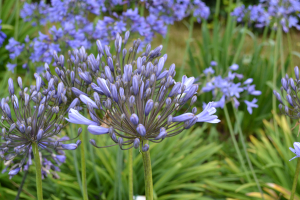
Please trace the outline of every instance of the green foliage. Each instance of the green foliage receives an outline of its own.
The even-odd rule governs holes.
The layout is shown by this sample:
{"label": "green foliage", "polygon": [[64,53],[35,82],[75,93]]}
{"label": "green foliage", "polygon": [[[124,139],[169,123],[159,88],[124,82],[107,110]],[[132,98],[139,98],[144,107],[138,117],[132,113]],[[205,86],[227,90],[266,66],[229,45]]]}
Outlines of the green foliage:
{"label": "green foliage", "polygon": [[[217,17],[213,22],[211,31],[209,27],[212,25],[204,21],[201,28],[202,34],[202,39],[199,41],[195,41],[189,51],[189,61],[188,65],[190,74],[205,80],[202,76],[204,69],[209,67],[211,61],[215,61],[219,64],[214,68],[217,75],[225,74],[230,66],[235,63],[239,65],[238,73],[244,75],[245,79],[249,78],[253,78],[253,82],[256,86],[256,89],[262,92],[258,99],[258,108],[253,110],[253,114],[251,116],[246,110],[246,106],[242,102],[238,110],[243,111],[242,129],[249,135],[255,131],[258,127],[262,127],[262,119],[270,119],[272,116],[271,112],[272,106],[272,91],[274,88],[272,82],[274,62],[279,65],[279,61],[274,56],[275,42],[274,33],[269,35],[266,28],[263,37],[253,33],[245,27],[236,25],[235,19],[229,16],[226,21],[225,25]],[[198,106],[202,108],[202,102],[207,102],[212,100],[212,94],[206,93],[199,96]],[[283,66],[286,70],[290,63],[290,57],[286,57]],[[281,74],[277,72],[276,85],[280,85]],[[219,118],[224,119],[223,112],[219,110],[218,114]],[[201,83],[200,88],[205,85],[205,81]],[[253,99],[245,99],[250,101]],[[249,45],[252,48],[249,50]]]}
{"label": "green foliage", "polygon": [[[213,193],[209,194],[206,190],[206,181],[213,179],[219,176],[219,162],[211,158],[218,153],[222,146],[215,143],[209,143],[203,139],[203,135],[207,132],[207,127],[202,127],[191,131],[189,130],[176,137],[168,138],[161,143],[150,143],[150,149],[153,172],[153,177],[155,196],[159,199],[212,199]],[[128,187],[127,181],[128,171],[127,164],[128,155],[127,151],[120,151],[118,146],[100,149],[94,148],[96,169],[101,183],[101,187],[97,189],[93,167],[93,162],[87,159],[87,174],[88,190],[90,199],[119,199],[127,197]],[[61,166],[60,179],[53,179],[50,174],[49,177],[43,180],[44,196],[50,199],[81,199],[81,195],[80,186],[76,177],[76,166],[75,168],[72,152],[67,151],[67,162]],[[134,172],[134,195],[144,195],[144,174],[141,155],[138,150],[134,150],[133,170]],[[0,190],[0,195],[0,199],[12,199],[16,194],[18,188],[11,183],[16,182],[21,183],[22,174],[16,176],[9,181],[7,173],[0,176],[0,182],[2,186]],[[27,192],[22,192],[22,197],[29,199],[31,195],[36,196],[34,166],[32,166],[25,184],[24,188]],[[110,141],[106,135],[94,138],[98,145],[107,145]],[[117,160],[121,158],[121,163]],[[120,173],[117,172],[121,169]]]}

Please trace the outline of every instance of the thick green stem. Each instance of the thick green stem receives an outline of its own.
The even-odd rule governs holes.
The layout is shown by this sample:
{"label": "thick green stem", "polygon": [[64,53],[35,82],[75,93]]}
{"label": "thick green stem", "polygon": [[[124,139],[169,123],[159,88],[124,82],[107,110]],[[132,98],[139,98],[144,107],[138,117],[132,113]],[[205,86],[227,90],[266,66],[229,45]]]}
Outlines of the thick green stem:
{"label": "thick green stem", "polygon": [[134,196],[133,191],[133,148],[131,148],[130,150],[129,148],[128,155],[128,180],[129,184],[128,182],[129,186],[129,200],[132,200],[133,198],[133,194]]}
{"label": "thick green stem", "polygon": [[238,155],[239,160],[244,171],[248,182],[251,182],[250,178],[247,171],[246,167],[243,161],[242,155],[239,149],[234,133],[232,125],[230,119],[227,108],[226,103],[224,106],[224,110],[225,116],[227,123],[230,133],[234,146]]}
{"label": "thick green stem", "polygon": [[82,145],[80,145],[81,157],[81,166],[82,178],[82,182],[83,198],[84,200],[88,200],[87,184],[86,175],[86,167],[85,150],[85,138],[84,134],[86,134],[86,132],[80,134],[80,139],[82,143]]}
{"label": "thick green stem", "polygon": [[117,200],[122,199],[122,188],[123,190],[122,183],[122,179],[123,161],[123,150],[120,148],[118,148],[116,166],[115,181],[114,196],[114,200]]}
{"label": "thick green stem", "polygon": [[292,190],[290,198],[290,200],[294,200],[294,198],[296,190],[298,180],[298,176],[300,171],[300,158],[297,158],[297,163],[296,170],[293,183]]}
{"label": "thick green stem", "polygon": [[145,190],[146,200],[153,200],[153,189],[152,172],[151,163],[150,152],[150,148],[148,151],[144,152],[142,152],[143,163],[144,169],[145,186]]}
{"label": "thick green stem", "polygon": [[[19,19],[20,7],[20,3],[19,1],[21,0],[16,0],[16,8],[15,21],[14,34],[14,38],[17,42],[18,41],[18,37],[19,31],[18,33],[19,25]],[[15,74],[17,74],[17,66],[15,69]],[[17,64],[17,58],[15,61],[15,64]]]}
{"label": "thick green stem", "polygon": [[[75,167],[77,180],[82,192],[82,196],[83,194],[83,192],[82,187],[80,174],[78,164],[77,155],[77,151],[72,151],[74,161],[74,165]],[[76,125],[71,124],[70,126],[70,130],[71,138],[75,138],[76,137],[74,133],[74,130],[73,130]]]}
{"label": "thick green stem", "polygon": [[290,61],[291,65],[290,66],[294,67],[293,59],[292,50],[291,36],[289,31],[287,34],[288,41],[288,45],[289,51]]}
{"label": "thick green stem", "polygon": [[38,145],[36,143],[32,143],[32,149],[35,161],[36,171],[36,183],[37,195],[37,199],[39,200],[43,200],[42,182],[41,165],[41,163],[38,149]]}
{"label": "thick green stem", "polygon": [[[277,88],[276,87],[277,71],[277,57],[278,57],[279,35],[280,34],[276,33],[276,39],[274,52],[273,75],[273,81],[272,79],[273,89]],[[273,113],[273,117],[274,125],[276,136],[277,137],[279,136],[278,131],[278,129],[276,121],[276,116],[277,110],[276,99],[275,95],[272,95],[272,101]]]}
{"label": "thick green stem", "polygon": [[234,109],[234,115],[236,119],[239,135],[239,136],[241,140],[244,152],[250,169],[252,173],[253,177],[255,181],[259,191],[260,191],[262,198],[263,200],[264,198],[263,193],[260,185],[256,176],[256,174],[254,170],[250,159],[248,154],[246,145],[244,139],[243,134],[240,123],[239,118],[237,113],[237,109],[234,107],[234,103],[232,100],[233,111]]}
{"label": "thick green stem", "polygon": [[184,52],[183,62],[180,69],[179,77],[182,77],[183,76],[183,72],[184,70],[185,64],[188,54],[190,46],[190,44],[192,37],[193,30],[194,24],[194,18],[192,17],[190,17],[189,30],[189,36],[186,43],[185,54]]}
{"label": "thick green stem", "polygon": [[18,34],[19,22],[19,13],[20,7],[19,3],[20,4],[19,0],[16,0],[16,13],[15,20],[14,35],[14,39],[17,40],[18,40],[18,36],[19,32]]}
{"label": "thick green stem", "polygon": [[278,45],[278,49],[280,50],[280,63],[281,73],[282,75],[280,76],[284,77],[285,75],[284,60],[284,55],[283,40],[282,29],[280,26],[278,31],[279,33],[279,39],[280,41]]}
{"label": "thick green stem", "polygon": [[169,39],[170,36],[169,31],[170,27],[171,26],[167,25],[167,31],[166,35],[164,39],[163,46],[162,54],[164,54],[167,50]]}

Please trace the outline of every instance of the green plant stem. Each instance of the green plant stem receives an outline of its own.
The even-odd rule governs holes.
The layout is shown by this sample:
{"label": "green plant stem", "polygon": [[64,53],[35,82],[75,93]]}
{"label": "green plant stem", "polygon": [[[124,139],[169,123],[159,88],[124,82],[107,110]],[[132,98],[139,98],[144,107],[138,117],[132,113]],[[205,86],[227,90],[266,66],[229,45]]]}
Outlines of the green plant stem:
{"label": "green plant stem", "polygon": [[242,155],[239,149],[234,133],[232,125],[230,119],[227,108],[226,103],[224,106],[224,110],[225,116],[227,123],[230,133],[234,146],[238,155],[239,160],[244,171],[248,182],[251,182],[251,180],[247,172],[246,166],[245,165],[243,161]]}
{"label": "green plant stem", "polygon": [[[276,39],[274,53],[273,74],[273,78],[272,83],[274,90],[276,87],[277,70],[277,62],[278,52],[278,48],[279,42],[278,44],[279,39],[279,35],[277,31],[276,33]],[[276,99],[275,95],[272,95],[272,101],[273,113],[274,127],[277,139],[279,137],[277,124],[276,119],[277,108],[276,103]]]}
{"label": "green plant stem", "polygon": [[23,176],[22,181],[18,189],[18,192],[16,198],[15,196],[15,200],[19,200],[19,198],[23,188],[23,186],[27,177],[28,171],[27,169],[26,172],[25,170]]}
{"label": "green plant stem", "polygon": [[128,155],[129,153],[128,160],[128,175],[129,177],[128,176],[129,188],[129,200],[133,199],[133,194],[134,196],[133,191],[133,148],[132,148],[128,150]]}
{"label": "green plant stem", "polygon": [[294,197],[296,190],[298,180],[298,176],[300,171],[300,158],[297,158],[297,163],[296,170],[293,183],[292,189],[291,193],[290,200],[294,200]]}
{"label": "green plant stem", "polygon": [[[18,33],[19,25],[19,21],[20,5],[20,0],[16,0],[16,10],[15,21],[14,34],[14,38],[17,42],[18,41],[18,37],[19,31]],[[15,69],[15,74],[17,74],[17,66]],[[15,64],[17,64],[17,58],[15,61]]]}
{"label": "green plant stem", "polygon": [[[74,165],[75,167],[77,180],[83,195],[83,192],[82,187],[80,174],[78,164],[77,155],[77,151],[72,151],[74,161]],[[75,126],[77,125],[72,125],[71,123],[70,128],[71,138],[75,138],[76,137],[74,133],[74,126]]]}
{"label": "green plant stem", "polygon": [[152,172],[151,163],[150,152],[150,148],[148,151],[144,152],[142,152],[143,163],[144,169],[145,188],[145,190],[146,200],[153,200],[153,189]]}
{"label": "green plant stem", "polygon": [[82,145],[80,145],[81,157],[81,166],[82,178],[82,182],[83,198],[84,200],[88,200],[87,184],[86,175],[86,166],[85,149],[85,138],[84,134],[86,134],[86,132],[84,132],[80,134],[80,139],[82,143]]}
{"label": "green plant stem", "polygon": [[193,30],[194,24],[194,17],[190,17],[189,30],[189,36],[186,42],[186,46],[185,50],[182,64],[180,70],[179,77],[182,77],[183,76],[183,72],[184,70],[185,64],[189,50],[190,46],[190,44],[192,37]]}
{"label": "green plant stem", "polygon": [[232,63],[236,63],[242,49],[244,42],[247,28],[245,27],[244,27],[240,30],[244,32],[242,32],[242,37],[240,41],[237,49]]}
{"label": "green plant stem", "polygon": [[[98,173],[96,169],[96,164],[95,160],[94,149],[92,145],[88,145],[88,149],[90,154],[89,153],[92,162],[93,164],[93,169],[95,176],[96,182],[98,189],[102,189],[100,188],[101,186]],[[85,135],[87,136],[87,141],[89,141],[90,137],[89,139],[90,134]],[[87,116],[87,113],[88,115],[86,108],[84,112],[85,116]],[[87,132],[87,129],[85,128],[86,131],[84,132]]]}
{"label": "green plant stem", "polygon": [[163,47],[162,54],[164,54],[167,50],[168,45],[169,41],[170,34],[169,33],[170,26],[168,24],[167,27],[167,32],[163,42]]}
{"label": "green plant stem", "polygon": [[280,26],[278,31],[279,35],[279,39],[280,41],[278,45],[279,48],[278,48],[280,51],[280,60],[281,76],[284,77],[285,75],[284,60],[284,53],[283,42],[282,29]]}
{"label": "green plant stem", "polygon": [[0,0],[0,19],[2,19],[2,6],[3,2],[4,1]]}
{"label": "green plant stem", "polygon": [[123,160],[123,150],[120,148],[118,148],[117,156],[115,178],[114,198],[114,200],[116,200],[122,199],[122,188],[123,190],[122,183],[122,178]]}
{"label": "green plant stem", "polygon": [[140,2],[140,15],[143,16],[144,16],[144,3],[142,2]]}
{"label": "green plant stem", "polygon": [[288,43],[289,53],[291,65],[290,66],[294,67],[293,59],[292,50],[293,52],[292,48],[292,44],[291,41],[290,30],[287,34]]}
{"label": "green plant stem", "polygon": [[237,124],[239,134],[239,138],[240,137],[243,148],[248,164],[251,171],[254,179],[258,188],[258,189],[261,194],[263,200],[264,198],[263,193],[260,185],[256,176],[256,174],[254,170],[250,159],[248,154],[247,149],[243,135],[243,134],[240,123],[239,118],[237,113],[237,109],[234,107],[234,103],[232,100],[232,105]]}
{"label": "green plant stem", "polygon": [[18,36],[19,32],[18,34],[19,22],[19,12],[20,14],[19,10],[20,10],[19,0],[16,0],[16,13],[15,20],[14,35],[14,39],[18,41]]}
{"label": "green plant stem", "polygon": [[39,200],[43,200],[42,182],[41,166],[40,157],[38,149],[38,145],[34,142],[33,144],[32,142],[32,149],[35,161],[36,171],[36,183],[37,195],[37,199]]}

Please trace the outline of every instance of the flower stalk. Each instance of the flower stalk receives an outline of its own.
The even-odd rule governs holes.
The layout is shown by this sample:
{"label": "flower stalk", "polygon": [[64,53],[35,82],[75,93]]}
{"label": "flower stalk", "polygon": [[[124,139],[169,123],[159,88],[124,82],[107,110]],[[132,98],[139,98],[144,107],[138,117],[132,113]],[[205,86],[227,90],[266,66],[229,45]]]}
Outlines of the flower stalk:
{"label": "flower stalk", "polygon": [[129,190],[129,200],[132,199],[133,199],[133,150],[132,148],[128,150],[128,155],[129,153],[128,160],[128,174]]}
{"label": "flower stalk", "polygon": [[38,145],[36,143],[32,143],[32,150],[34,155],[36,170],[36,183],[37,195],[37,199],[39,200],[43,200],[42,182],[41,166],[40,157],[38,149]]}
{"label": "flower stalk", "polygon": [[[82,179],[82,184],[83,198],[84,200],[88,200],[87,184],[86,177],[86,167],[85,150],[85,146],[86,145],[81,145],[80,149],[81,155],[81,163]],[[83,144],[85,144],[85,137],[82,133],[80,136],[80,140],[81,140]]]}
{"label": "flower stalk", "polygon": [[234,115],[236,119],[238,130],[241,141],[246,158],[250,169],[252,173],[252,174],[257,186],[263,200],[264,198],[264,196],[260,185],[257,178],[254,170],[250,159],[248,154],[246,146],[243,135],[242,130],[240,124],[239,118],[237,114],[237,109],[235,109],[233,100],[232,103],[233,108],[234,112]]}
{"label": "flower stalk", "polygon": [[144,172],[145,186],[145,190],[146,200],[153,200],[153,188],[152,173],[151,160],[150,156],[150,152],[149,150],[147,151],[142,151],[143,164],[144,168]]}
{"label": "flower stalk", "polygon": [[299,159],[298,157],[297,162],[296,170],[293,183],[292,190],[290,198],[290,200],[293,200],[295,195],[297,185],[299,172],[300,172],[300,157]]}

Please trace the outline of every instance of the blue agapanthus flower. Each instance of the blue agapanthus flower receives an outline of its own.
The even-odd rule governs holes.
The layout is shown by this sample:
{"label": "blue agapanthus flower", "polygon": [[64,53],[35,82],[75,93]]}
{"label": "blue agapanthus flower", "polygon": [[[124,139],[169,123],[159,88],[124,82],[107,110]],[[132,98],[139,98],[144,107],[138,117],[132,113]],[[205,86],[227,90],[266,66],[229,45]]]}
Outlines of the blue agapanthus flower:
{"label": "blue agapanthus flower", "polygon": [[[196,102],[197,98],[198,85],[194,83],[195,77],[188,77],[184,75],[181,82],[175,82],[173,79],[176,73],[174,63],[168,68],[164,67],[168,55],[161,56],[162,45],[151,51],[151,44],[147,45],[146,51],[136,58],[131,55],[136,55],[141,41],[137,40],[133,42],[133,46],[128,51],[123,45],[122,40],[126,44],[128,39],[129,33],[123,38],[118,35],[115,41],[115,47],[116,51],[113,56],[108,46],[103,46],[101,42],[97,40],[98,56],[87,55],[84,49],[77,50],[73,54],[76,60],[69,62],[77,66],[78,74],[82,81],[80,86],[89,87],[93,90],[86,93],[77,89],[72,88],[73,93],[78,96],[81,101],[88,108],[91,120],[81,115],[78,111],[71,109],[69,112],[69,116],[66,120],[72,123],[88,125],[88,131],[95,135],[108,135],[114,143],[110,146],[119,145],[121,149],[138,148],[141,146],[142,151],[148,151],[149,147],[148,141],[157,143],[162,141],[166,138],[174,136],[191,127],[198,122],[216,123],[221,122],[215,114],[216,110],[211,101],[201,112],[198,112],[196,107],[190,109],[184,109],[185,105],[189,108]],[[70,79],[65,76],[58,76],[70,86],[79,84],[78,83],[70,72]],[[66,69],[62,67],[55,69],[58,75],[63,74]],[[99,116],[99,111],[107,114],[107,119]],[[56,57],[58,67],[63,56]],[[90,140],[91,144],[97,147],[95,140]],[[87,61],[89,68],[84,67]],[[114,57],[118,58],[116,60],[112,59]],[[78,62],[83,63],[78,66]]]}
{"label": "blue agapanthus flower", "polygon": [[[2,173],[6,172],[10,167],[9,174],[10,178],[17,174],[21,170],[27,171],[32,163],[33,155],[33,143],[37,144],[39,149],[41,160],[43,178],[48,174],[52,174],[56,178],[58,178],[56,171],[59,171],[59,166],[66,161],[64,150],[74,150],[80,145],[81,141],[79,140],[75,143],[69,143],[70,138],[66,137],[60,137],[61,132],[66,123],[63,117],[70,109],[77,109],[79,101],[76,97],[70,104],[67,104],[66,90],[63,83],[54,84],[54,79],[50,80],[47,87],[41,77],[35,74],[36,81],[36,85],[32,85],[29,89],[23,86],[22,80],[19,76],[17,80],[20,91],[19,95],[15,95],[15,89],[13,81],[10,77],[8,82],[9,97],[0,99],[0,110],[1,120],[0,125],[1,131],[0,152],[0,156],[4,161],[5,168]],[[81,129],[79,129],[77,134],[81,134]]]}
{"label": "blue agapanthus flower", "polygon": [[279,24],[280,24],[284,32],[288,32],[290,28],[295,28],[300,31],[300,25],[297,23],[299,22],[300,2],[296,0],[260,0],[260,3],[257,5],[251,5],[246,8],[244,5],[242,5],[234,9],[234,11],[230,15],[235,16],[238,22],[246,22],[250,24],[254,23],[256,27],[261,28],[268,26],[276,30]]}
{"label": "blue agapanthus flower", "polygon": [[[223,78],[221,75],[211,76],[207,76],[208,80],[206,78],[206,83],[204,87],[202,87],[202,92],[212,92],[215,102],[213,102],[213,106],[217,108],[218,107],[223,108],[226,102],[233,101],[235,107],[238,108],[240,105],[240,101],[245,101],[243,102],[247,105],[247,109],[250,114],[252,114],[252,109],[258,107],[257,103],[257,99],[254,98],[252,101],[242,100],[246,95],[250,95],[257,96],[261,95],[261,91],[256,90],[254,84],[252,84],[253,80],[254,79],[250,78],[244,81],[243,82],[244,76],[233,71],[237,71],[239,67],[237,64],[233,64],[229,67],[227,75]],[[204,72],[205,75],[209,72],[210,68],[207,68]],[[203,106],[206,106],[205,102]]]}

